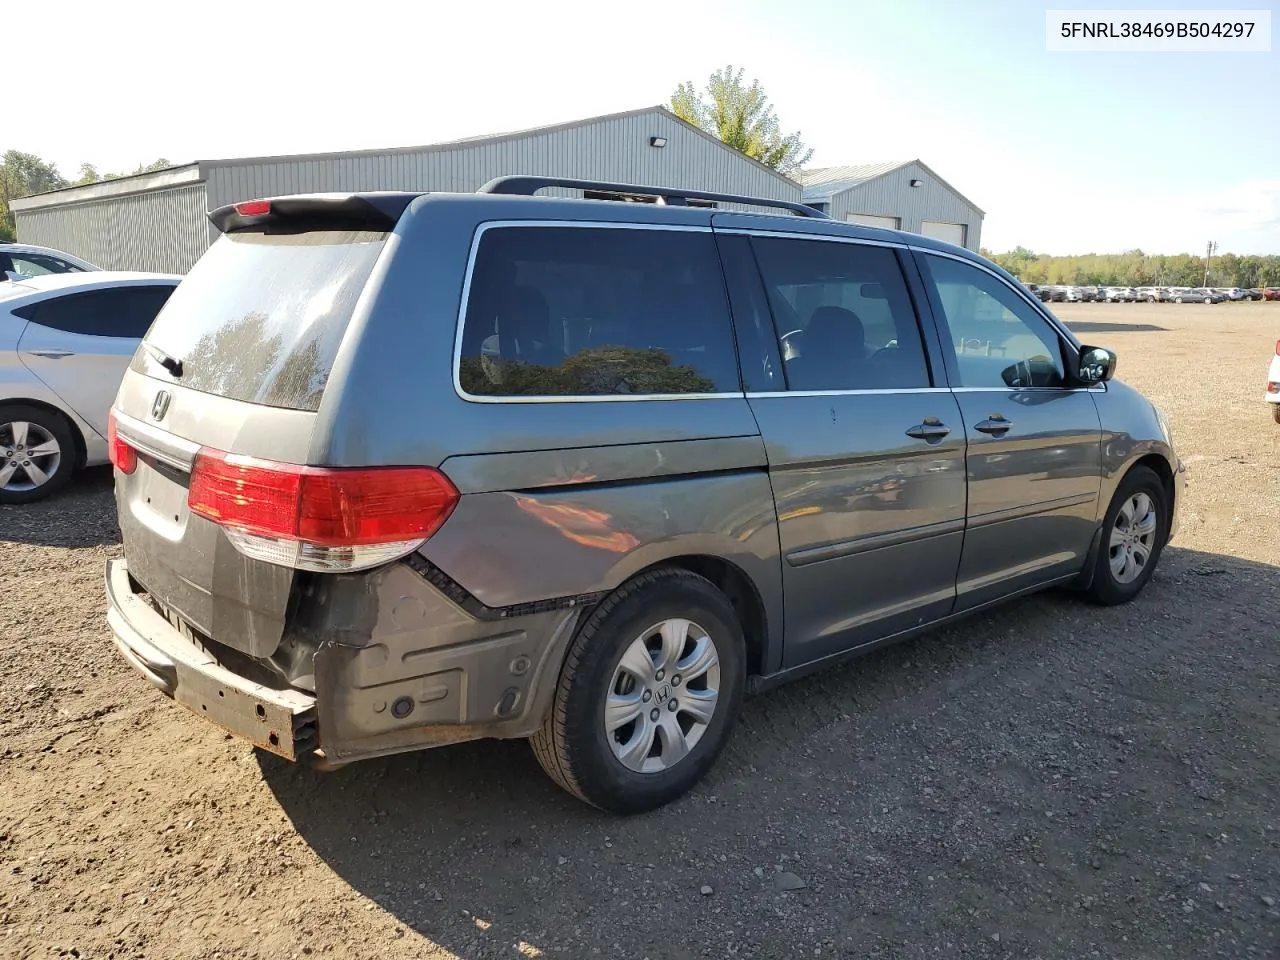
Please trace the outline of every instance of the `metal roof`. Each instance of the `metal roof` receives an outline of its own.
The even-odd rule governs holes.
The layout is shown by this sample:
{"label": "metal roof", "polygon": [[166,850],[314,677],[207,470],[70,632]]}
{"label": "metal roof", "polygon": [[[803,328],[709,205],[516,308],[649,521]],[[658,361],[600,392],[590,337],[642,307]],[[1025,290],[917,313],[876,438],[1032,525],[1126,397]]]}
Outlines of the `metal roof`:
{"label": "metal roof", "polygon": [[802,184],[802,202],[807,203],[829,201],[837,195],[907,166],[915,163],[939,184],[955,195],[979,214],[985,215],[984,211],[957,190],[919,159],[911,160],[816,168],[799,172],[795,177]]}
{"label": "metal roof", "polygon": [[803,188],[804,201],[827,199],[866,181],[893,171],[907,165],[911,161],[892,161],[887,162],[808,169],[800,172],[797,177]]}
{"label": "metal roof", "polygon": [[[602,122],[649,114],[658,114],[685,126],[705,139],[727,150],[733,150],[720,140],[661,105],[636,109],[503,133],[493,134],[423,145],[314,153],[202,160],[161,170],[83,186],[74,186],[11,201],[10,209],[18,211],[65,203],[81,202],[204,181],[210,169],[263,164],[296,162],[411,153],[431,153],[462,149],[549,134]],[[739,153],[743,160],[768,172],[782,182],[795,185],[796,181],[751,157]]]}

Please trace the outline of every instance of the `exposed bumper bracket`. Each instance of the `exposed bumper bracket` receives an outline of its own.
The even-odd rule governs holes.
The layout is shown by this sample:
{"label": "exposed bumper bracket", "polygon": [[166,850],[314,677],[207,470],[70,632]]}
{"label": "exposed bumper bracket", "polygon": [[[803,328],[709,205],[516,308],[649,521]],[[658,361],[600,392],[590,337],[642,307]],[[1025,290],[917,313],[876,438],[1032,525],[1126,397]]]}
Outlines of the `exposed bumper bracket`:
{"label": "exposed bumper bracket", "polygon": [[161,691],[194,712],[259,747],[290,760],[299,760],[317,747],[315,697],[299,691],[274,689],[248,680],[221,666],[215,658],[186,637],[138,594],[123,558],[107,562],[108,621],[117,647],[133,667]]}

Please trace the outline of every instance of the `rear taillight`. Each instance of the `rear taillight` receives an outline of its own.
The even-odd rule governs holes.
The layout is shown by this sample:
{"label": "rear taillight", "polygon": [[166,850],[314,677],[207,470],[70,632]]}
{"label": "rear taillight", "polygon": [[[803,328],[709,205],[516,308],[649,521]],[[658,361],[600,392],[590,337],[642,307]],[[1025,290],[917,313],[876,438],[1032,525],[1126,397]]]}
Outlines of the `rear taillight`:
{"label": "rear taillight", "polygon": [[202,448],[194,462],[187,495],[190,511],[222,526],[233,544],[246,555],[281,565],[317,571],[357,570],[375,566],[406,554],[420,545],[444,523],[458,501],[458,491],[442,472],[428,467],[356,468],[324,468],[272,462]]}
{"label": "rear taillight", "polygon": [[108,451],[110,461],[115,468],[127,475],[134,473],[137,467],[137,451],[117,433],[117,424],[115,412],[111,410],[108,417],[107,434]]}

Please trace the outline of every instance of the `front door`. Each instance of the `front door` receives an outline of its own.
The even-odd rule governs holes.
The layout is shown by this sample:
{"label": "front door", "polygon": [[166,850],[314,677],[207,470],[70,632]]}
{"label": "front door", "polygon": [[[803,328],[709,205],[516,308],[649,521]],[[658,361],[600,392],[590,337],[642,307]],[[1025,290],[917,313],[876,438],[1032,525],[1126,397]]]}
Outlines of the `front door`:
{"label": "front door", "polygon": [[1092,392],[1068,385],[1063,338],[1029,301],[1003,279],[969,262],[941,255],[919,254],[918,259],[937,314],[947,362],[967,437],[968,510],[966,531],[957,584],[957,611],[1080,571],[1097,525],[1101,477],[1101,427]]}
{"label": "front door", "polygon": [[104,438],[108,413],[124,374],[142,338],[173,289],[169,284],[94,290],[46,299],[21,310],[28,320],[18,343],[18,353],[24,365]]}
{"label": "front door", "polygon": [[955,576],[963,539],[965,436],[957,402],[948,388],[933,383],[928,355],[896,249],[833,239],[723,236],[722,249],[734,306],[747,395],[765,442],[778,517],[785,601],[785,666],[793,666],[903,631],[946,615],[953,608]]}

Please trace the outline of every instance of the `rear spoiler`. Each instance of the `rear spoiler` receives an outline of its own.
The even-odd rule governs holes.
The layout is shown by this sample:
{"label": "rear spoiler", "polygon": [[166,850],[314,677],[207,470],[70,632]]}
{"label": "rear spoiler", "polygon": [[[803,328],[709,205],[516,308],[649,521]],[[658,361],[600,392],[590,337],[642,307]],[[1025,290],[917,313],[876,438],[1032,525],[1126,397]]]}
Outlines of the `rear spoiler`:
{"label": "rear spoiler", "polygon": [[292,233],[316,230],[362,230],[387,232],[393,230],[407,206],[422,194],[417,192],[371,192],[356,194],[327,193],[252,200],[221,206],[208,213],[209,221],[222,233],[249,231]]}

